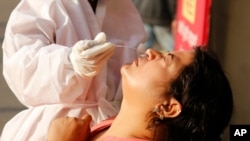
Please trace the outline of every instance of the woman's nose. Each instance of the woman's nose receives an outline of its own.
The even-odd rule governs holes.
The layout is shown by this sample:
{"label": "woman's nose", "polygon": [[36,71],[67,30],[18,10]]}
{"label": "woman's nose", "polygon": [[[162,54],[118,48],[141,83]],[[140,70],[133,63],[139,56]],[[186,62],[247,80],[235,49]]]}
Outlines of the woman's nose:
{"label": "woman's nose", "polygon": [[160,57],[160,52],[157,51],[152,49],[148,49],[146,50],[147,58],[150,60],[152,60],[158,57],[159,55]]}

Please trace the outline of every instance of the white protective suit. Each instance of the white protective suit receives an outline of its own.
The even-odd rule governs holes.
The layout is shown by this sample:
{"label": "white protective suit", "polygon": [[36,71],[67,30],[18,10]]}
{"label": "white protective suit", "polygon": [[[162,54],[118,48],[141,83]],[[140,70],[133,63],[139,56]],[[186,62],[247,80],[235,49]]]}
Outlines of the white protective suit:
{"label": "white protective suit", "polygon": [[[131,49],[137,47],[140,43],[145,41],[146,34],[143,27],[143,24],[133,4],[130,0],[99,0],[95,14],[87,0],[21,0],[11,14],[10,18],[7,25],[3,47],[3,74],[10,88],[22,104],[29,108],[19,113],[6,124],[1,135],[1,141],[45,141],[50,122],[57,117],[70,116],[80,117],[87,112],[93,117],[94,124],[110,116],[117,114],[122,96],[120,85],[120,68],[122,64],[127,63],[136,55],[135,50]],[[83,78],[75,73],[70,62],[69,57],[72,47],[77,41],[87,39],[92,39],[101,31],[106,33],[107,37],[107,41],[118,45],[131,47],[129,48],[118,48],[121,50],[116,50],[112,56],[98,75],[94,77]]]}

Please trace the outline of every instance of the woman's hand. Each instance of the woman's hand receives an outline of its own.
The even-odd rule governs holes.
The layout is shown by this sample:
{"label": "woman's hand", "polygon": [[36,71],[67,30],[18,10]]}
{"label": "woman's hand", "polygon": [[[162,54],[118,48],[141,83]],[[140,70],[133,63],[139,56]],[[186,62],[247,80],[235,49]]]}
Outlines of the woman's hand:
{"label": "woman's hand", "polygon": [[87,141],[90,133],[90,123],[92,119],[90,115],[87,114],[82,117],[83,118],[67,117],[59,118],[53,121],[52,122],[49,129],[47,141]]}

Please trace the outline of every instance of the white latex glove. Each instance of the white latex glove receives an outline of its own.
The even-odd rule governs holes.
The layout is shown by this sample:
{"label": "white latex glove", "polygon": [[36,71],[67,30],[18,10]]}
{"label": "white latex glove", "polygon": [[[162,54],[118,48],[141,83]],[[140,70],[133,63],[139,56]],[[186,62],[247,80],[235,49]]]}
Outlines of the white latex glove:
{"label": "white latex glove", "polygon": [[144,43],[140,43],[137,48],[137,53],[138,55],[143,54],[146,52],[147,48]]}
{"label": "white latex glove", "polygon": [[112,54],[115,46],[109,42],[106,42],[106,37],[105,33],[101,32],[96,36],[94,40],[82,40],[77,42],[73,47],[72,51],[70,55],[70,59],[74,69],[80,76],[87,76],[91,77],[97,75],[102,68],[104,64],[105,64]]}

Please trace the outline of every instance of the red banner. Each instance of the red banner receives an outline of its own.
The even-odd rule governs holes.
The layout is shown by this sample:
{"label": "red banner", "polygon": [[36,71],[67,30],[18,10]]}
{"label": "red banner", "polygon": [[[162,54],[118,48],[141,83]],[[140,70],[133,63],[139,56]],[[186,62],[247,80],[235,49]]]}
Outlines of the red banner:
{"label": "red banner", "polygon": [[210,9],[212,1],[213,0],[178,0],[177,5],[177,11],[176,16],[177,24],[175,36],[175,50],[186,50],[198,45],[207,45],[209,36],[210,18]]}

